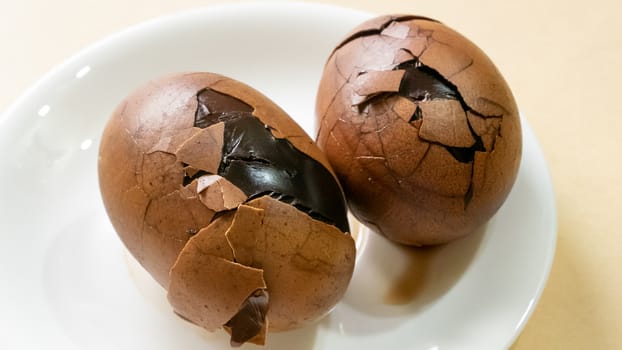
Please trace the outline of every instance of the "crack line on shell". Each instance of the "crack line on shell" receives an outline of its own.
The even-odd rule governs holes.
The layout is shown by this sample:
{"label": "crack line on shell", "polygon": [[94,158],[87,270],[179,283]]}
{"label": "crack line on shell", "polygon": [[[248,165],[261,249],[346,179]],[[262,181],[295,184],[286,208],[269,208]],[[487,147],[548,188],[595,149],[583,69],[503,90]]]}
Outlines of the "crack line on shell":
{"label": "crack line on shell", "polygon": [[[414,59],[418,60],[422,64],[433,70],[441,77],[451,84],[460,95],[461,99],[462,97],[459,91],[458,87],[448,79],[451,78],[473,66],[474,60],[471,56],[469,63],[458,71],[447,77],[445,77],[433,68],[431,66],[427,65],[421,61],[421,57],[429,48],[433,44],[438,44],[452,48],[454,47],[449,44],[441,41],[433,37],[434,31],[432,31],[431,35],[426,37],[426,45],[422,51],[418,56],[413,54],[410,50],[404,48],[400,48],[407,51],[412,55]],[[479,116],[485,118],[502,118],[504,115],[486,115],[477,111],[469,106],[468,106],[465,101],[464,106],[468,107],[470,111]],[[483,100],[498,107],[508,114],[509,112],[506,108],[499,104],[495,102],[484,97],[479,98]]]}
{"label": "crack line on shell", "polygon": [[471,173],[469,185],[465,193],[464,198],[464,206],[463,210],[466,211],[467,207],[471,200],[473,196],[474,188],[475,163],[475,162],[476,161],[474,161],[470,163],[471,168],[470,166]]}
{"label": "crack line on shell", "polygon": [[376,101],[381,101],[385,100],[389,97],[396,94],[395,92],[376,92],[378,93],[371,94],[366,96],[358,103],[351,105],[356,109],[359,114],[361,114],[372,104]]}
{"label": "crack line on shell", "polygon": [[[397,184],[399,186],[401,182],[400,179],[399,175],[395,173],[393,169],[389,165],[388,161],[385,161],[385,167],[388,171],[389,174]],[[386,156],[385,145],[382,138],[379,133],[376,133],[376,134],[380,143],[381,150],[382,154]],[[378,118],[374,118],[374,122],[376,123],[376,130],[380,130],[380,127],[378,123]],[[386,99],[384,102],[386,103]]]}
{"label": "crack line on shell", "polygon": [[[335,135],[334,129],[336,128],[336,124],[335,123],[335,127],[329,131],[328,137],[330,137],[336,145],[337,144],[340,148],[345,149],[352,155],[356,153],[352,150],[351,144],[347,143],[342,143],[340,139]],[[350,168],[354,166],[354,164],[350,162]],[[360,127],[359,130],[359,134],[360,132]],[[361,164],[361,167],[366,168],[362,166]],[[348,172],[344,173],[347,174]]]}
{"label": "crack line on shell", "polygon": [[[137,169],[138,164],[135,166],[134,171],[134,176],[137,186],[139,185],[137,184],[142,184],[142,169],[144,161],[144,155],[141,155],[141,159],[140,166],[141,171],[139,172]],[[139,150],[141,149],[138,144],[133,133],[127,128],[123,128],[124,132],[127,134],[134,145],[135,148]],[[140,182],[139,179],[139,173],[140,175]]]}
{"label": "crack line on shell", "polygon": [[456,72],[455,72],[447,77],[448,80],[465,71],[469,68],[474,64],[474,62],[473,58],[471,58],[469,63]]}
{"label": "crack line on shell", "polygon": [[[405,52],[411,56],[413,60],[414,59],[417,58],[417,54],[416,56],[410,49],[405,48],[401,48],[399,49],[398,50],[398,51],[402,51]],[[424,49],[425,51],[425,48]],[[422,52],[423,54],[423,51]]]}
{"label": "crack line on shell", "polygon": [[148,210],[151,205],[153,199],[149,199],[144,209],[142,223],[141,221],[140,240],[140,256],[139,261],[143,262],[142,261],[144,256],[144,238],[146,226],[146,218]]}
{"label": "crack line on shell", "polygon": [[500,104],[485,97],[479,97],[480,100],[499,108],[504,112],[498,115],[486,115],[475,110],[471,110],[474,114],[483,118],[502,118],[506,114],[510,114],[510,113],[505,107]]}
{"label": "crack line on shell", "polygon": [[151,203],[153,202],[153,199],[149,199],[149,200],[145,206],[145,210],[143,213],[143,218],[141,227],[140,232],[140,248],[141,262],[144,255],[145,245],[145,230],[149,227],[153,229],[154,231],[158,231],[153,227],[149,224],[147,222],[147,214],[149,211],[149,207],[151,207]]}
{"label": "crack line on shell", "polygon": [[378,160],[385,160],[387,159],[383,156],[356,156],[355,159],[361,159]]}
{"label": "crack line on shell", "polygon": [[[401,65],[407,65],[406,69],[418,69],[425,73],[430,75],[440,81],[443,85],[448,86],[450,90],[455,91],[456,95],[455,97],[459,102],[466,113],[471,112],[476,115],[485,118],[483,114],[477,111],[468,105],[462,96],[458,87],[446,78],[439,72],[435,69],[427,65],[420,61],[419,56],[416,56],[413,60],[402,62],[393,69],[403,69]],[[475,132],[468,118],[466,118],[467,124],[472,135],[475,138],[476,142],[472,147],[474,151],[486,151],[485,148],[482,150],[478,149],[483,147],[480,135]],[[442,145],[452,151],[457,149],[446,145]],[[499,118],[503,118],[502,114]],[[492,147],[489,151],[493,151]],[[411,98],[406,96],[404,97]]]}
{"label": "crack line on shell", "polygon": [[[450,87],[450,89],[456,91],[457,95],[456,97],[462,106],[465,113],[469,111],[476,115],[484,117],[481,113],[470,107],[462,97],[457,86],[452,83],[441,74],[433,68],[422,63],[417,56],[408,51],[408,53],[416,57],[411,61],[415,61],[416,67],[426,67],[424,69],[430,73],[444,84]],[[385,95],[379,93],[363,101],[367,104],[371,103],[375,100],[384,97],[383,101],[386,100],[386,96],[390,96],[397,93],[389,93]],[[475,133],[467,117],[467,124],[471,133],[475,137],[476,141],[473,147],[479,148],[478,145],[481,144],[481,136]],[[401,182],[391,168],[387,165],[387,169],[392,178],[401,186]],[[422,138],[422,140],[431,144],[437,144],[447,149],[451,153],[451,149],[457,151],[457,148],[452,148],[446,145],[436,142],[431,142]],[[379,139],[383,155],[384,153],[384,144],[380,138]],[[423,157],[413,171],[414,173],[423,160]],[[404,64],[408,64],[408,60],[397,65],[396,68]],[[427,156],[429,149],[428,147],[424,156]],[[429,46],[424,49],[420,55],[422,55]],[[489,152],[495,150],[492,146]],[[352,84],[349,80],[345,84]],[[437,40],[436,39],[435,42],[444,44]],[[468,194],[468,189],[465,195],[466,197]],[[504,116],[494,116],[501,118]],[[471,184],[473,180],[472,175],[471,178]],[[377,118],[376,120],[377,127],[378,129]],[[470,163],[475,162],[472,159]],[[360,109],[359,110],[359,114],[361,114]]]}
{"label": "crack line on shell", "polygon": [[298,257],[302,259],[307,263],[301,266],[296,266],[300,269],[304,269],[305,267],[309,267],[314,266],[313,262],[317,262],[318,265],[327,266],[327,269],[319,268],[311,268],[310,271],[315,272],[321,272],[328,271],[329,274],[331,269],[334,265],[333,265],[319,258],[310,259],[304,256],[300,251],[306,251],[303,249],[307,243],[308,243],[312,236],[319,234],[317,231],[311,231],[312,227],[310,223],[307,223],[308,227],[306,231],[307,233],[302,243],[296,246],[295,251],[291,258]]}
{"label": "crack line on shell", "polygon": [[[205,251],[202,246],[195,243],[194,240],[190,239],[185,244],[181,251],[185,250],[191,246],[198,250],[201,254],[212,257],[216,259],[224,261],[230,264],[239,266],[243,268],[252,268],[261,271],[262,276],[261,278],[263,286],[266,286],[265,280],[263,276],[263,269],[259,269],[239,263],[235,261],[230,260],[217,255],[211,254]],[[230,317],[229,321],[225,322],[221,327],[227,325],[230,320],[241,311],[242,307],[249,297],[253,295],[256,291],[253,292],[253,293],[241,300],[239,304],[235,308],[237,311]],[[225,240],[226,240],[234,258],[234,251],[225,233]],[[174,312],[179,315],[193,324],[194,322],[185,317],[178,313]],[[258,289],[259,290],[263,290],[267,292],[267,287]],[[175,264],[171,268],[171,273],[173,268]],[[264,316],[264,322],[265,320],[265,314]],[[178,259],[181,254],[180,252]],[[230,224],[229,228],[232,226]]]}
{"label": "crack line on shell", "polygon": [[[235,215],[233,219],[225,232],[225,239],[231,251],[233,258],[233,263],[236,264],[247,267],[255,268],[261,271],[263,284],[267,287],[258,289],[264,291],[267,299],[266,308],[261,314],[262,315],[261,322],[265,323],[267,316],[267,311],[270,305],[269,296],[268,290],[264,275],[264,271],[263,266],[259,267],[251,266],[242,264],[237,261],[236,254],[236,250],[228,235],[230,228],[234,225]],[[229,326],[231,320],[237,316],[241,312],[245,303],[258,291],[255,291],[245,298],[242,302],[237,308],[238,311],[222,326]],[[264,249],[263,253],[265,254],[267,247],[268,234],[265,236],[264,243]],[[263,265],[263,261],[259,264],[259,262],[255,262],[255,257],[253,254],[252,259],[252,265],[259,265]],[[263,226],[264,222],[264,218],[262,215],[261,219],[260,226]],[[233,333],[230,340],[233,342]],[[261,331],[258,331],[253,337],[257,335]],[[251,339],[252,337],[245,340],[245,342]],[[254,236],[255,242],[256,244],[256,236]]]}
{"label": "crack line on shell", "polygon": [[[335,67],[339,75],[343,78],[344,82],[341,85],[336,91],[327,105],[321,119],[322,121],[319,126],[316,138],[317,139],[324,127],[324,123],[327,119],[326,117],[331,108],[332,105],[336,102],[337,98],[341,93],[344,88],[347,84],[348,83],[348,79],[344,77],[337,64],[337,57],[335,57]],[[331,128],[334,127],[334,123]]]}
{"label": "crack line on shell", "polygon": [[[185,233],[191,236],[192,236],[199,232],[202,229],[199,227],[199,223],[201,220],[201,218],[196,216],[194,210],[191,210],[190,213],[193,223],[195,227],[187,228]],[[196,194],[191,198],[185,199],[187,200],[196,201],[202,205],[206,206],[200,201],[198,193],[194,193]],[[217,212],[214,210],[206,207],[212,214],[212,216],[210,220],[210,224],[213,221]],[[227,209],[223,210],[227,212]],[[221,190],[222,192],[222,187]],[[224,199],[223,202],[224,204]]]}
{"label": "crack line on shell", "polygon": [[492,153],[494,151],[497,141],[498,138],[502,138],[501,131],[502,126],[501,123],[497,129],[495,134],[491,145],[491,149],[490,153]]}
{"label": "crack line on shell", "polygon": [[349,43],[357,39],[369,36],[381,35],[382,31],[388,27],[391,23],[396,22],[403,22],[415,20],[422,20],[435,22],[440,23],[440,22],[434,19],[423,16],[409,15],[405,15],[401,16],[391,16],[377,28],[373,28],[359,31],[353,34],[346,38],[339,44],[335,47],[331,55],[338,50]]}

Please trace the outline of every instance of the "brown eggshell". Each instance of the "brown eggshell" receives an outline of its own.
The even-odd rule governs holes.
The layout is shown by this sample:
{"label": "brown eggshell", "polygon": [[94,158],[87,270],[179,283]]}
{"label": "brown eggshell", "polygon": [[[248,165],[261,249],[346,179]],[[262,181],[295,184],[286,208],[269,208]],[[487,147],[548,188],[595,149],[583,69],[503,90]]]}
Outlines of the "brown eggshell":
{"label": "brown eggshell", "polygon": [[[196,88],[224,78],[217,76],[206,76],[186,75],[183,79],[173,76],[149,83],[128,96],[113,113],[104,131],[100,145],[98,169],[101,193],[112,224],[128,249],[162,286],[167,287],[169,271],[186,242],[191,236],[209,223],[214,212],[200,203],[198,197],[188,198],[179,193],[184,172],[183,165],[174,154],[183,143],[202,129],[192,128],[196,107]],[[155,158],[169,159],[166,163],[159,161],[149,162]]]}
{"label": "brown eggshell", "polygon": [[[168,298],[176,313],[190,321],[209,330],[224,328],[231,334],[231,345],[238,346],[246,341],[263,345],[267,331],[281,331],[302,326],[327,313],[344,294],[354,267],[354,242],[347,230],[346,207],[340,187],[326,157],[298,125],[277,106],[257,91],[237,81],[211,73],[194,73],[170,76],[141,87],[125,99],[114,112],[102,136],[98,167],[101,193],[112,224],[128,249],[155,279],[168,290]],[[282,186],[277,193],[258,181],[260,193],[248,192],[247,183],[239,180],[245,170],[266,167],[266,174],[287,174],[288,187]],[[326,188],[330,190],[326,201],[314,200]],[[293,191],[289,188],[306,188],[311,194]],[[302,163],[303,169],[289,169]],[[240,172],[227,171],[237,166]],[[199,119],[199,114],[212,119]],[[308,181],[310,176],[320,181]]]}
{"label": "brown eggshell", "polygon": [[[193,168],[213,172],[217,169],[222,145],[222,124],[216,124],[204,129],[192,127],[197,107],[197,91],[209,87],[231,95],[256,107],[255,114],[267,124],[280,126],[274,131],[280,137],[287,136],[294,145],[320,162],[332,172],[324,155],[298,125],[294,122],[277,106],[255,90],[241,83],[216,74],[198,73],[190,73],[162,78],[138,89],[121,103],[114,112],[105,129],[100,146],[99,161],[100,186],[105,205],[114,227],[128,248],[163,287],[168,284],[168,272],[177,255],[191,235],[207,223],[213,214],[208,207],[203,208],[200,217],[194,217],[189,221],[175,218],[177,212],[184,212],[186,206],[194,206],[195,199],[179,199],[175,210],[171,214],[173,222],[164,230],[154,223],[144,223],[146,212],[163,194],[168,194],[178,187],[184,172],[183,162]],[[160,161],[150,162],[151,158],[168,158],[167,162]],[[206,148],[213,151],[208,153],[197,151]],[[160,165],[165,165],[167,171],[162,173]]]}
{"label": "brown eggshell", "polygon": [[[269,197],[264,196],[239,206],[230,225],[219,218],[191,239],[183,250],[171,271],[171,281],[168,297],[177,312],[187,319],[208,329],[217,328],[232,317],[249,294],[247,294],[263,287],[269,291],[269,307],[267,315],[270,331],[282,331],[300,327],[316,320],[328,312],[344,294],[353,271],[355,255],[355,250],[352,238],[332,226],[313,219],[291,206]],[[254,283],[248,285],[243,281],[260,272],[267,287]],[[209,290],[209,297],[194,298],[190,296],[203,290]],[[245,287],[241,294],[232,295],[229,289]],[[225,249],[222,237],[226,237],[226,241],[232,252],[232,256],[228,256],[229,250]],[[211,287],[217,283],[219,288]]]}
{"label": "brown eggshell", "polygon": [[316,109],[319,128],[317,138],[318,145],[324,150],[343,186],[351,209],[356,217],[392,240],[410,245],[427,245],[444,243],[468,234],[486,222],[503,203],[515,181],[521,156],[521,131],[518,110],[509,87],[490,59],[473,43],[445,25],[429,18],[405,15],[375,17],[355,28],[335,49],[326,63],[318,91]]}
{"label": "brown eggshell", "polygon": [[247,196],[238,188],[233,184],[224,178],[218,175],[205,175],[198,178],[196,191],[198,194],[200,201],[207,207],[217,212],[234,209],[236,208],[246,200]]}
{"label": "brown eggshell", "polygon": [[206,149],[214,150],[218,150],[222,149],[223,143],[223,133],[224,127],[223,123],[218,123],[196,132],[182,143],[174,152],[176,160],[180,161],[195,169],[200,169],[207,172],[216,173],[220,162],[221,156],[220,152],[205,152]]}
{"label": "brown eggshell", "polygon": [[192,322],[209,330],[214,330],[220,328],[237,313],[244,301],[256,290],[266,288],[263,278],[262,270],[242,265],[233,261],[229,245],[225,237],[225,232],[231,220],[219,218],[188,241],[178,258],[171,271],[171,278],[168,290],[168,298],[175,311]]}
{"label": "brown eggshell", "polygon": [[[300,327],[316,320],[328,312],[341,298],[345,292],[354,268],[355,250],[354,243],[350,235],[345,235],[335,227],[313,219],[291,206],[269,197],[264,196],[249,202],[238,209],[233,223],[227,234],[227,238],[231,245],[236,261],[243,261],[251,266],[262,268],[270,296],[270,307],[268,311],[271,331],[282,331]],[[250,226],[245,222],[240,225],[235,223],[239,220],[250,221]]]}

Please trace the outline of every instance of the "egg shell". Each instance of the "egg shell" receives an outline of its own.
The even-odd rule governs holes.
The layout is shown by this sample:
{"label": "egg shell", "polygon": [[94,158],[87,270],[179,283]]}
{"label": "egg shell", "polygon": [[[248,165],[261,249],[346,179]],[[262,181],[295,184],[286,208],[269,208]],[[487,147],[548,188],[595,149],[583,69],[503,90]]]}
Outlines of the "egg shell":
{"label": "egg shell", "polygon": [[495,66],[482,50],[463,36],[442,23],[426,17],[407,15],[387,15],[374,18],[358,26],[334,49],[326,63],[317,93],[316,112],[318,127],[317,142],[327,155],[337,174],[346,193],[350,209],[357,218],[380,233],[397,242],[416,246],[446,243],[473,232],[491,218],[507,197],[516,179],[522,151],[520,120],[517,107],[509,87]]}
{"label": "egg shell", "polygon": [[[351,237],[332,226],[316,220],[311,220],[303,213],[292,206],[269,197],[264,196],[240,206],[235,212],[231,225],[220,225],[218,220],[192,238],[183,250],[171,271],[172,283],[170,284],[168,297],[175,310],[186,318],[208,329],[219,328],[236,313],[245,298],[232,295],[232,289],[246,287],[245,291],[238,291],[245,297],[259,288],[266,288],[270,295],[267,317],[271,331],[282,331],[302,327],[324,315],[337,303],[347,288],[347,284],[353,271],[355,252]],[[232,252],[232,256],[226,256],[220,252],[224,250],[223,236]],[[232,305],[228,310],[220,305]],[[231,297],[240,304],[229,301]],[[261,285],[264,280],[267,287]]]}
{"label": "egg shell", "polygon": [[[243,83],[213,73],[189,73],[169,76],[148,83],[127,97],[114,111],[103,133],[99,153],[98,172],[103,201],[113,226],[128,249],[141,264],[168,292],[168,299],[176,313],[185,319],[209,330],[224,328],[232,335],[231,344],[236,346],[248,341],[263,345],[266,331],[282,331],[303,326],[326,314],[344,294],[354,269],[354,242],[348,231],[345,201],[342,190],[327,159],[311,139],[288,115],[265,96]],[[265,182],[272,176],[283,179],[285,183]]]}

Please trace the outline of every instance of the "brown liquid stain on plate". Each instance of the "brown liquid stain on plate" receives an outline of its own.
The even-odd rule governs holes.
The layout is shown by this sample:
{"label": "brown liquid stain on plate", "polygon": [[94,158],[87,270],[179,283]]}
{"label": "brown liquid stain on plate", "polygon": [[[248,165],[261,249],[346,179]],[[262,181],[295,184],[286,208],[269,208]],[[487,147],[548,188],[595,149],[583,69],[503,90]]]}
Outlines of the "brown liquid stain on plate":
{"label": "brown liquid stain on plate", "polygon": [[427,247],[417,248],[404,246],[400,246],[400,251],[404,258],[405,263],[399,276],[389,288],[384,297],[384,303],[391,305],[402,305],[409,304],[417,298],[425,288],[427,276],[429,271],[429,263],[436,254],[438,247]]}

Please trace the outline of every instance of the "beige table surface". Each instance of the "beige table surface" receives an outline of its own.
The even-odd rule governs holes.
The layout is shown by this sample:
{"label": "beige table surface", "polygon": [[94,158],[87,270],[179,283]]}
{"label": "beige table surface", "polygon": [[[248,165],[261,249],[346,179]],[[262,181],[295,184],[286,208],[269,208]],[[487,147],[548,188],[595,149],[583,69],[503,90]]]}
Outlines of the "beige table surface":
{"label": "beige table surface", "polygon": [[[559,228],[555,259],[549,281],[533,315],[512,349],[622,349],[622,254],[622,236],[620,232],[622,213],[622,46],[621,4],[612,0],[572,1],[552,0],[502,1],[482,0],[460,1],[436,0],[407,1],[391,0],[372,1],[334,0],[328,2],[378,13],[409,12],[437,18],[461,32],[478,44],[496,63],[512,87],[521,110],[536,133],[549,164],[556,194]],[[135,23],[169,12],[225,1],[171,0],[27,0],[17,1],[3,0],[0,4],[0,111],[4,110],[30,85],[47,71],[88,44]]]}

